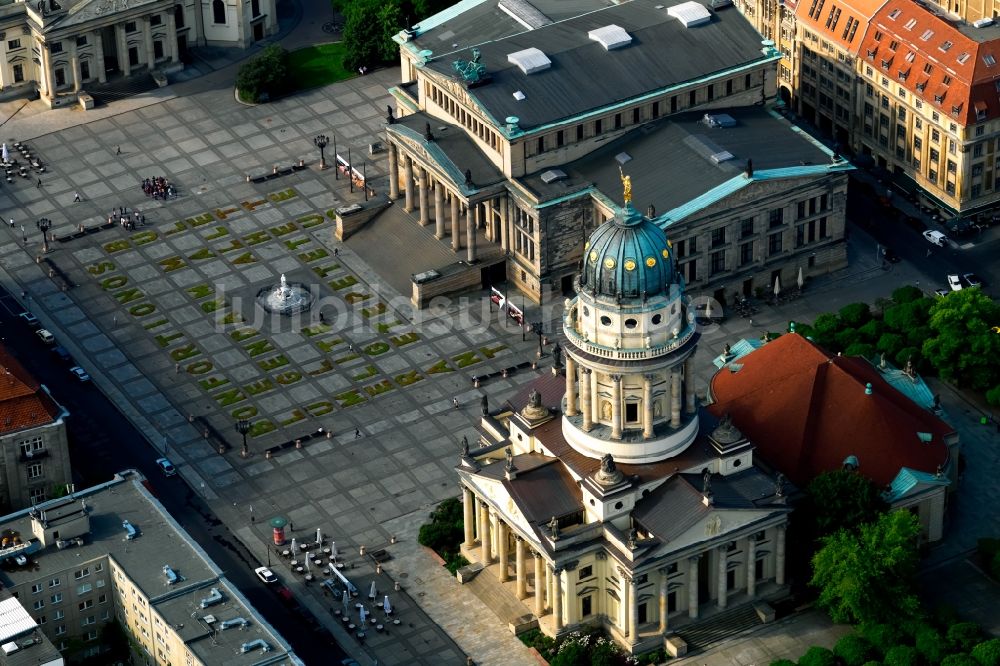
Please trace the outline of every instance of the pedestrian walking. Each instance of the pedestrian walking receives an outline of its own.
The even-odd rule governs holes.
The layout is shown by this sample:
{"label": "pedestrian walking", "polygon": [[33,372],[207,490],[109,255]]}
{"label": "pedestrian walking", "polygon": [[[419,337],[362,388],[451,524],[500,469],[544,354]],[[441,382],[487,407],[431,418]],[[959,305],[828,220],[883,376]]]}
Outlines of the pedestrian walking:
{"label": "pedestrian walking", "polygon": [[121,145],[117,146],[116,147],[116,155],[120,156],[122,152],[120,146]]}
{"label": "pedestrian walking", "polygon": [[9,224],[12,230],[13,229],[15,228],[15,223],[13,218],[10,218],[9,223]]}
{"label": "pedestrian walking", "polygon": [[334,253],[335,257],[339,257],[339,248],[335,248],[334,251]]}
{"label": "pedestrian walking", "polygon": [[36,187],[39,188],[43,187],[42,186],[42,182],[40,178],[38,180],[37,178],[37,183]]}
{"label": "pedestrian walking", "polygon": [[80,195],[79,192],[75,192],[74,195],[74,202],[81,202],[82,200]]}
{"label": "pedestrian walking", "polygon": [[453,398],[453,404],[454,408],[458,409],[459,407],[459,402],[457,397]]}
{"label": "pedestrian walking", "polygon": [[357,439],[361,437],[361,434],[359,429],[357,427],[355,430],[355,439]]}

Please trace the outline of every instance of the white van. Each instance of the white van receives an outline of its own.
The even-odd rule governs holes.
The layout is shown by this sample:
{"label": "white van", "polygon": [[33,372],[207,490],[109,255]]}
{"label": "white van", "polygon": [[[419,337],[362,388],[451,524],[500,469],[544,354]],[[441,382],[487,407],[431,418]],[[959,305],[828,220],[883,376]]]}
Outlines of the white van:
{"label": "white van", "polygon": [[931,243],[944,248],[948,242],[947,236],[941,232],[934,230],[927,230],[923,232],[924,238]]}

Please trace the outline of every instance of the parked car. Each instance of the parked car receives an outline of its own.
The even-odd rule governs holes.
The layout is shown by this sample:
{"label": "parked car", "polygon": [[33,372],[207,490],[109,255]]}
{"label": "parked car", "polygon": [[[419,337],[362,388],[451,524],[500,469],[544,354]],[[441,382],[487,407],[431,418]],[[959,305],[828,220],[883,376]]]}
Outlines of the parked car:
{"label": "parked car", "polygon": [[275,583],[277,580],[277,578],[273,572],[267,567],[257,567],[254,571],[258,578],[263,582],[267,584]]}
{"label": "parked car", "polygon": [[883,247],[883,256],[885,260],[892,264],[899,263],[902,259],[890,249],[886,247]]}
{"label": "parked car", "polygon": [[81,382],[86,382],[90,381],[90,376],[82,367],[78,366],[74,366],[70,368],[70,372]]}
{"label": "parked car", "polygon": [[55,337],[46,329],[40,329],[36,331],[36,334],[41,341],[46,344],[51,345],[55,343]]}
{"label": "parked car", "polygon": [[967,287],[982,287],[983,283],[981,279],[974,273],[966,273],[961,276],[963,281]]}
{"label": "parked car", "polygon": [[25,311],[18,314],[22,321],[32,328],[38,328],[40,324],[37,318],[31,313],[27,311]]}
{"label": "parked car", "polygon": [[963,289],[963,285],[959,275],[955,274],[947,274],[947,279],[949,287],[952,291],[959,291]]}
{"label": "parked car", "polygon": [[950,290],[942,288],[940,288],[935,290],[935,295],[939,297],[947,297],[951,292]]}
{"label": "parked car", "polygon": [[169,459],[165,457],[161,457],[154,462],[161,470],[165,476],[170,477],[174,476],[178,473],[175,467]]}
{"label": "parked car", "polygon": [[55,345],[51,350],[52,354],[60,360],[67,363],[72,361],[72,358],[69,352],[61,345]]}
{"label": "parked car", "polygon": [[710,0],[709,4],[709,8],[713,10],[717,10],[729,7],[733,5],[733,0]]}
{"label": "parked car", "polygon": [[934,230],[925,230],[922,235],[925,239],[933,244],[944,248],[948,242],[947,236],[941,232]]}

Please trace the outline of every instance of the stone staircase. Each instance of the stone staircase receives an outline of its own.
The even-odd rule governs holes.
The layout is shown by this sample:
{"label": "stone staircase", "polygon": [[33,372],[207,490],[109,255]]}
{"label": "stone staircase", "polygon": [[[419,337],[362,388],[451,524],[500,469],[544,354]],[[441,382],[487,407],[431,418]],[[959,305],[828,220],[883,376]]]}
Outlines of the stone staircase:
{"label": "stone staircase", "polygon": [[88,86],[86,91],[99,103],[107,103],[154,90],[158,87],[151,73],[144,73],[127,78],[120,78],[104,84],[96,84]]}
{"label": "stone staircase", "polygon": [[679,628],[677,634],[687,643],[689,652],[707,649],[725,640],[756,628],[763,624],[752,603],[743,605],[737,608],[719,613],[701,621]]}
{"label": "stone staircase", "polygon": [[514,622],[531,611],[517,599],[515,594],[497,580],[496,567],[495,565],[487,569],[482,570],[470,581],[464,584],[464,588],[470,591],[495,613],[498,618],[506,625]]}

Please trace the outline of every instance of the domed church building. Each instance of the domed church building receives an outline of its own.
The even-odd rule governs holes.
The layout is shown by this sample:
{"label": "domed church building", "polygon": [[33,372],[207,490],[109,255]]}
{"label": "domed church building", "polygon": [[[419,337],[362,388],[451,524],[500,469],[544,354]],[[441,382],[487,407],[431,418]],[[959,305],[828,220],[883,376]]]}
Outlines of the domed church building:
{"label": "domed church building", "polygon": [[536,624],[552,637],[586,625],[601,626],[630,652],[643,652],[665,646],[672,654],[685,651],[685,627],[725,609],[745,606],[747,614],[767,616],[762,600],[785,595],[786,484],[754,465],[753,446],[726,417],[717,420],[697,405],[690,364],[699,336],[669,241],[662,230],[632,207],[630,178],[623,174],[625,206],[592,233],[585,246],[573,298],[567,300],[559,349],[553,352],[553,375],[539,378],[501,409],[482,415],[480,442],[465,445],[457,468],[463,492],[465,527],[463,554],[496,583],[497,608],[518,609],[499,619],[524,629]]}

